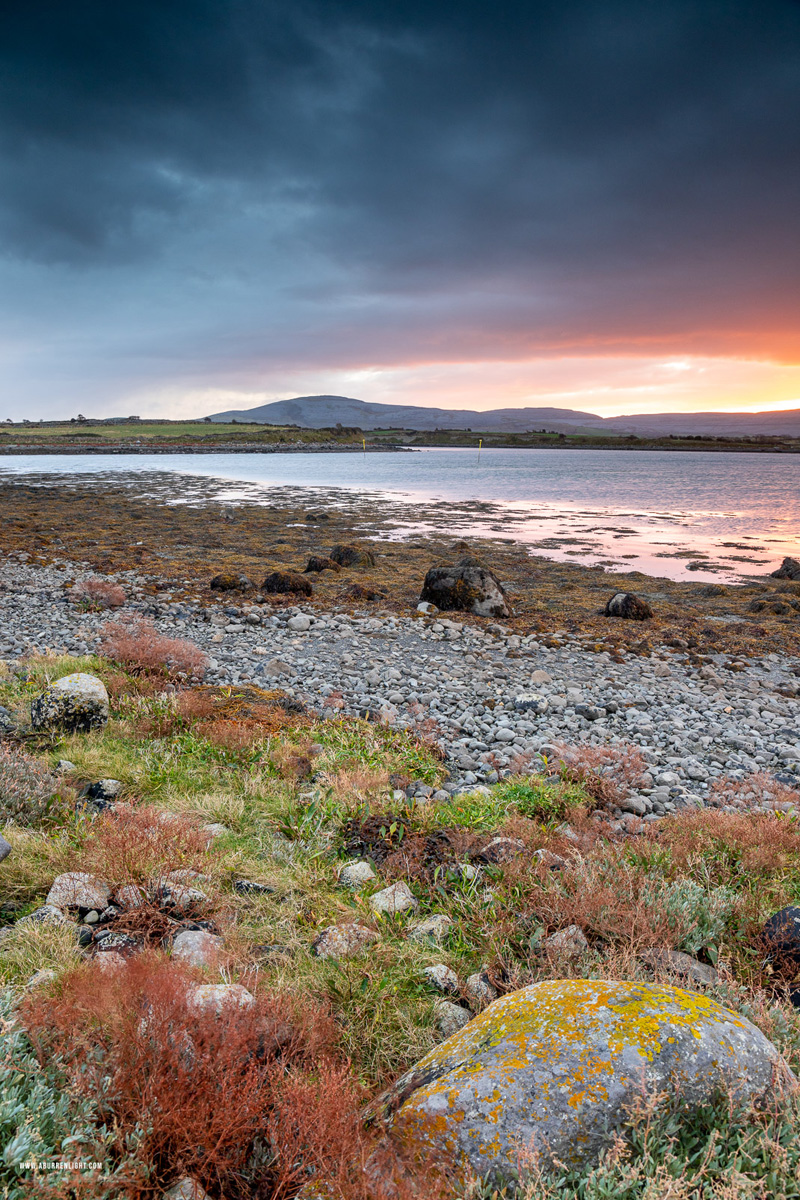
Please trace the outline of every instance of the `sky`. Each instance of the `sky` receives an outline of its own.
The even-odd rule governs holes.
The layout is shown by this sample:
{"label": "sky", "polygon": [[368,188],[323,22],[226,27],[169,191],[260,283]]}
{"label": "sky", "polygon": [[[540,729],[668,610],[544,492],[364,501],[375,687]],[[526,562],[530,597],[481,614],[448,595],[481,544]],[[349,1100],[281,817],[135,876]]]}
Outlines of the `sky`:
{"label": "sky", "polygon": [[800,0],[503,0],[487,3],[392,0],[8,0],[0,40],[0,420],[120,415],[187,417],[303,394],[344,394],[372,401],[479,408],[543,404],[603,413],[800,407]]}

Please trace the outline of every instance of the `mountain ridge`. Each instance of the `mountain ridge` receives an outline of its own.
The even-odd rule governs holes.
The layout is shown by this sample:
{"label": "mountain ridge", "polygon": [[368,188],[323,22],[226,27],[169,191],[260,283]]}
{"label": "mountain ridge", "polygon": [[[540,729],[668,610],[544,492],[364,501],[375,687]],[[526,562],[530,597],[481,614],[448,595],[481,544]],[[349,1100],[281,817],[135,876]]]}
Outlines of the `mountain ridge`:
{"label": "mountain ridge", "polygon": [[483,411],[367,402],[350,397],[330,395],[304,396],[262,404],[249,409],[228,410],[209,415],[212,422],[237,421],[282,425],[298,425],[305,428],[326,428],[340,424],[367,430],[394,428],[424,431],[473,429],[477,431],[519,433],[543,430],[568,433],[591,432],[622,435],[667,436],[671,434],[702,434],[714,436],[800,436],[800,409],[743,413],[707,412],[636,414],[605,418],[593,413],[552,407],[501,408]]}

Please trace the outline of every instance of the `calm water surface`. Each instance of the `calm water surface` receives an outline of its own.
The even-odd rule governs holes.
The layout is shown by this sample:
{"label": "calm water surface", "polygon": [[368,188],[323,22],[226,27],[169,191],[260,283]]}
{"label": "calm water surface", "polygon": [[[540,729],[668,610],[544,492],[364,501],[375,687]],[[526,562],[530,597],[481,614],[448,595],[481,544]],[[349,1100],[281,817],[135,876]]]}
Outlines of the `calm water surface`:
{"label": "calm water surface", "polygon": [[533,553],[591,564],[598,561],[673,578],[733,578],[741,574],[763,574],[787,554],[800,555],[800,456],[649,451],[534,450],[431,450],[414,453],[380,454],[307,454],[18,456],[0,457],[0,474],[44,485],[79,476],[87,484],[127,480],[143,492],[180,502],[195,502],[209,495],[226,502],[276,502],[276,489],[308,489],[308,502],[337,503],[336,493],[363,493],[392,507],[394,537],[443,526],[452,532],[512,537],[530,546]]}

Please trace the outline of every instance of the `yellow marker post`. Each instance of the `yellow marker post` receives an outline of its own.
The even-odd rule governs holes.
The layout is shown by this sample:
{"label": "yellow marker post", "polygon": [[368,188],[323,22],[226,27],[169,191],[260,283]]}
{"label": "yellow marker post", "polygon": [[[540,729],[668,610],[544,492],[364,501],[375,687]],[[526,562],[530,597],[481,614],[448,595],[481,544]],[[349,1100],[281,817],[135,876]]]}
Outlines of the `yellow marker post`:
{"label": "yellow marker post", "polygon": [[482,439],[479,439],[479,445],[478,464],[480,461],[481,452],[482,444]]}
{"label": "yellow marker post", "polygon": [[364,457],[366,453],[366,447],[365,438],[362,438],[362,442]]}

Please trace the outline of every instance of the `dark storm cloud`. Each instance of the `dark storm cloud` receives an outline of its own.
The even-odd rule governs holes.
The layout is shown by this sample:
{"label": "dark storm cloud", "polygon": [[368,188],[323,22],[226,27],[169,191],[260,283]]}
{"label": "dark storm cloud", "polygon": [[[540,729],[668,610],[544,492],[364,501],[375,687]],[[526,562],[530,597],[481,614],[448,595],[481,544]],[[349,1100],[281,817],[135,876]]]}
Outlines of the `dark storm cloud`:
{"label": "dark storm cloud", "polygon": [[[48,4],[32,0],[5,8],[0,33],[0,238],[7,259],[93,275],[96,289],[156,288],[161,263],[177,310],[194,311],[188,280],[228,282],[205,300],[211,329],[216,305],[223,326],[247,308],[254,340],[265,327],[294,339],[290,308],[334,337],[330,306],[342,305],[356,358],[360,330],[392,345],[380,318],[443,347],[502,332],[518,345],[660,342],[693,326],[708,339],[775,338],[785,349],[798,318],[800,171],[800,5],[784,0],[753,2],[685,0],[474,4],[243,0],[77,0]],[[366,305],[358,319],[348,307],[353,296]]]}

